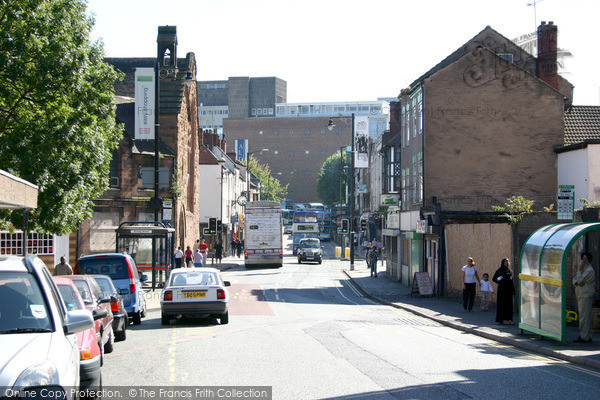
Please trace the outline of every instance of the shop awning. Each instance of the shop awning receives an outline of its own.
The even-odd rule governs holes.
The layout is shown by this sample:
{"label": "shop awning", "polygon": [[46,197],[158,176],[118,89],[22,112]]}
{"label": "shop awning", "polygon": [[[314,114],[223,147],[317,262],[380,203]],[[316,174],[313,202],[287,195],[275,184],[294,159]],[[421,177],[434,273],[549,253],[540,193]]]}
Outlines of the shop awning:
{"label": "shop awning", "polygon": [[23,208],[30,209],[37,207],[38,187],[31,183],[15,176],[5,171],[0,170],[0,186],[2,189],[0,192],[0,208],[7,209],[19,209]]}

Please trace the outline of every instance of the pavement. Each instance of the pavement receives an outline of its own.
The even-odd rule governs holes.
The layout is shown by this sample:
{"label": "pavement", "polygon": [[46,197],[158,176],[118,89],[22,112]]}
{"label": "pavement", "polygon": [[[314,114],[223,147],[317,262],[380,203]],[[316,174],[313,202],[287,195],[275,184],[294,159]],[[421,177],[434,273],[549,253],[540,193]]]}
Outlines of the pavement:
{"label": "pavement", "polygon": [[572,342],[579,336],[577,323],[567,325],[567,344],[563,345],[559,342],[525,331],[522,333],[517,324],[519,315],[515,315],[515,325],[499,325],[495,323],[496,309],[490,305],[489,311],[483,311],[476,305],[473,312],[468,312],[463,309],[461,300],[433,297],[422,297],[418,294],[411,296],[412,288],[393,280],[386,275],[384,270],[379,273],[377,278],[371,277],[363,259],[355,263],[355,270],[349,270],[349,263],[341,261],[342,270],[365,296],[379,303],[402,309],[437,322],[443,325],[532,352],[600,370],[600,332],[593,333],[593,343],[586,343],[582,344]]}

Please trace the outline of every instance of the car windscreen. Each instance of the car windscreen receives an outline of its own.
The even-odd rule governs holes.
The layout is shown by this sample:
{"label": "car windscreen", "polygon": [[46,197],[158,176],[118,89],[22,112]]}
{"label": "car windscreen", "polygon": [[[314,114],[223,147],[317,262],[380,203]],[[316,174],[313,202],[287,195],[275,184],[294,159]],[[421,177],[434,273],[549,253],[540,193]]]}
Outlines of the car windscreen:
{"label": "car windscreen", "polygon": [[300,244],[300,248],[319,248],[319,242],[315,241],[301,241]]}
{"label": "car windscreen", "polygon": [[85,271],[85,274],[97,274],[110,276],[113,280],[120,279],[129,279],[127,263],[124,257],[102,257],[93,257],[80,259],[78,263],[78,269]]}
{"label": "car windscreen", "polygon": [[108,296],[114,293],[116,290],[113,285],[109,278],[97,277],[95,277],[95,279],[102,291],[105,296]]}
{"label": "car windscreen", "polygon": [[209,272],[191,271],[193,272],[184,272],[180,273],[172,274],[170,282],[170,286],[201,286],[214,285],[219,283],[218,277],[215,273]]}
{"label": "car windscreen", "polygon": [[35,277],[25,272],[0,272],[0,333],[23,333],[45,331],[52,331],[52,325],[49,310],[42,291]]}
{"label": "car windscreen", "polygon": [[78,295],[76,291],[71,285],[61,284],[57,284],[60,293],[63,300],[68,311],[76,310],[80,310],[84,309],[81,304],[79,300]]}
{"label": "car windscreen", "polygon": [[73,282],[86,305],[93,304],[93,299],[90,287],[89,287],[88,283],[82,280],[73,280]]}

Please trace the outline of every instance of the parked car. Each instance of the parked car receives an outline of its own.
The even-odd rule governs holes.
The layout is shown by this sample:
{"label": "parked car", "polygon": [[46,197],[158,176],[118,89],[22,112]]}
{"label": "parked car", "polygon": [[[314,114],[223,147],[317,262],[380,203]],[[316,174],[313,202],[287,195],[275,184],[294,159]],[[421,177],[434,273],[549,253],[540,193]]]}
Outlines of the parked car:
{"label": "parked car", "polygon": [[229,320],[228,308],[229,294],[226,288],[231,282],[223,281],[218,270],[213,268],[203,268],[199,269],[173,269],[161,294],[161,323],[167,326],[172,318],[179,315],[188,316],[208,317],[213,316],[219,319],[221,324],[227,324]]}
{"label": "parked car", "polygon": [[43,390],[49,389],[61,392],[61,398],[71,398],[73,394],[70,388],[78,388],[80,383],[80,354],[75,334],[93,327],[92,314],[86,310],[67,310],[60,296],[59,291],[44,263],[35,256],[22,257],[2,256],[0,260],[0,336],[2,344],[0,354],[0,398],[5,398],[15,390],[26,390],[32,398],[42,398]]}
{"label": "parked car", "polygon": [[284,228],[284,234],[292,234],[293,230],[293,229],[292,225],[285,225]]}
{"label": "parked car", "polygon": [[97,339],[100,346],[104,353],[111,353],[113,350],[114,338],[114,334],[112,326],[113,316],[110,305],[110,298],[105,297],[96,281],[92,278],[84,275],[65,275],[64,278],[72,280],[82,298],[87,309],[94,314],[104,314],[104,310],[107,314],[102,318],[95,318],[95,327]]}
{"label": "parked car", "polygon": [[[102,354],[96,335],[95,327],[93,326],[88,329],[77,333],[76,334],[80,355],[80,386],[82,390],[101,390],[102,384],[101,376]],[[80,310],[86,310],[85,304],[72,280],[59,276],[52,277],[57,286],[67,310],[67,311]],[[108,313],[96,313],[93,319],[100,319]]]}
{"label": "parked car", "polygon": [[111,253],[107,254],[93,255],[81,257],[78,261],[75,268],[75,274],[105,275],[110,276],[115,286],[123,297],[124,305],[128,315],[132,320],[133,324],[140,324],[142,319],[146,314],[146,305],[142,282],[148,278],[144,275],[140,278],[135,262],[132,257],[126,254]]}
{"label": "parked car", "polygon": [[323,253],[323,249],[321,245],[320,240],[315,238],[304,238],[299,241],[298,250],[298,263],[302,263],[302,261],[314,261],[320,264],[322,263]]}
{"label": "parked car", "polygon": [[116,341],[122,341],[126,339],[126,330],[129,323],[127,311],[124,306],[123,297],[118,292],[111,278],[105,275],[93,275],[93,277],[100,287],[105,297],[109,297],[111,300],[111,309],[113,313],[113,329]]}

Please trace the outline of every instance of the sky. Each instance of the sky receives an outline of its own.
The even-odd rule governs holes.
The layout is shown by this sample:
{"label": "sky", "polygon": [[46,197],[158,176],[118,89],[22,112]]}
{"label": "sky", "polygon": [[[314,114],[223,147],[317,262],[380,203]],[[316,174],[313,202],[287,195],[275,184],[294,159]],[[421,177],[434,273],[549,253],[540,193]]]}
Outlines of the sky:
{"label": "sky", "polygon": [[553,21],[559,28],[558,47],[569,51],[574,55],[566,60],[564,77],[574,85],[574,105],[600,105],[600,54],[598,42],[599,33],[593,26],[600,26],[600,0],[538,0],[534,8],[531,4],[533,0],[202,0],[88,0],[88,13],[96,18],[92,38],[102,41],[107,57],[156,57],[156,39],[159,25],[177,25],[178,57],[184,57],[189,52],[195,53],[198,66],[197,80],[225,80],[231,76],[265,77],[274,76],[287,81],[287,102],[373,101],[380,97],[396,97],[401,90],[489,25],[509,39],[533,32],[540,21]]}

